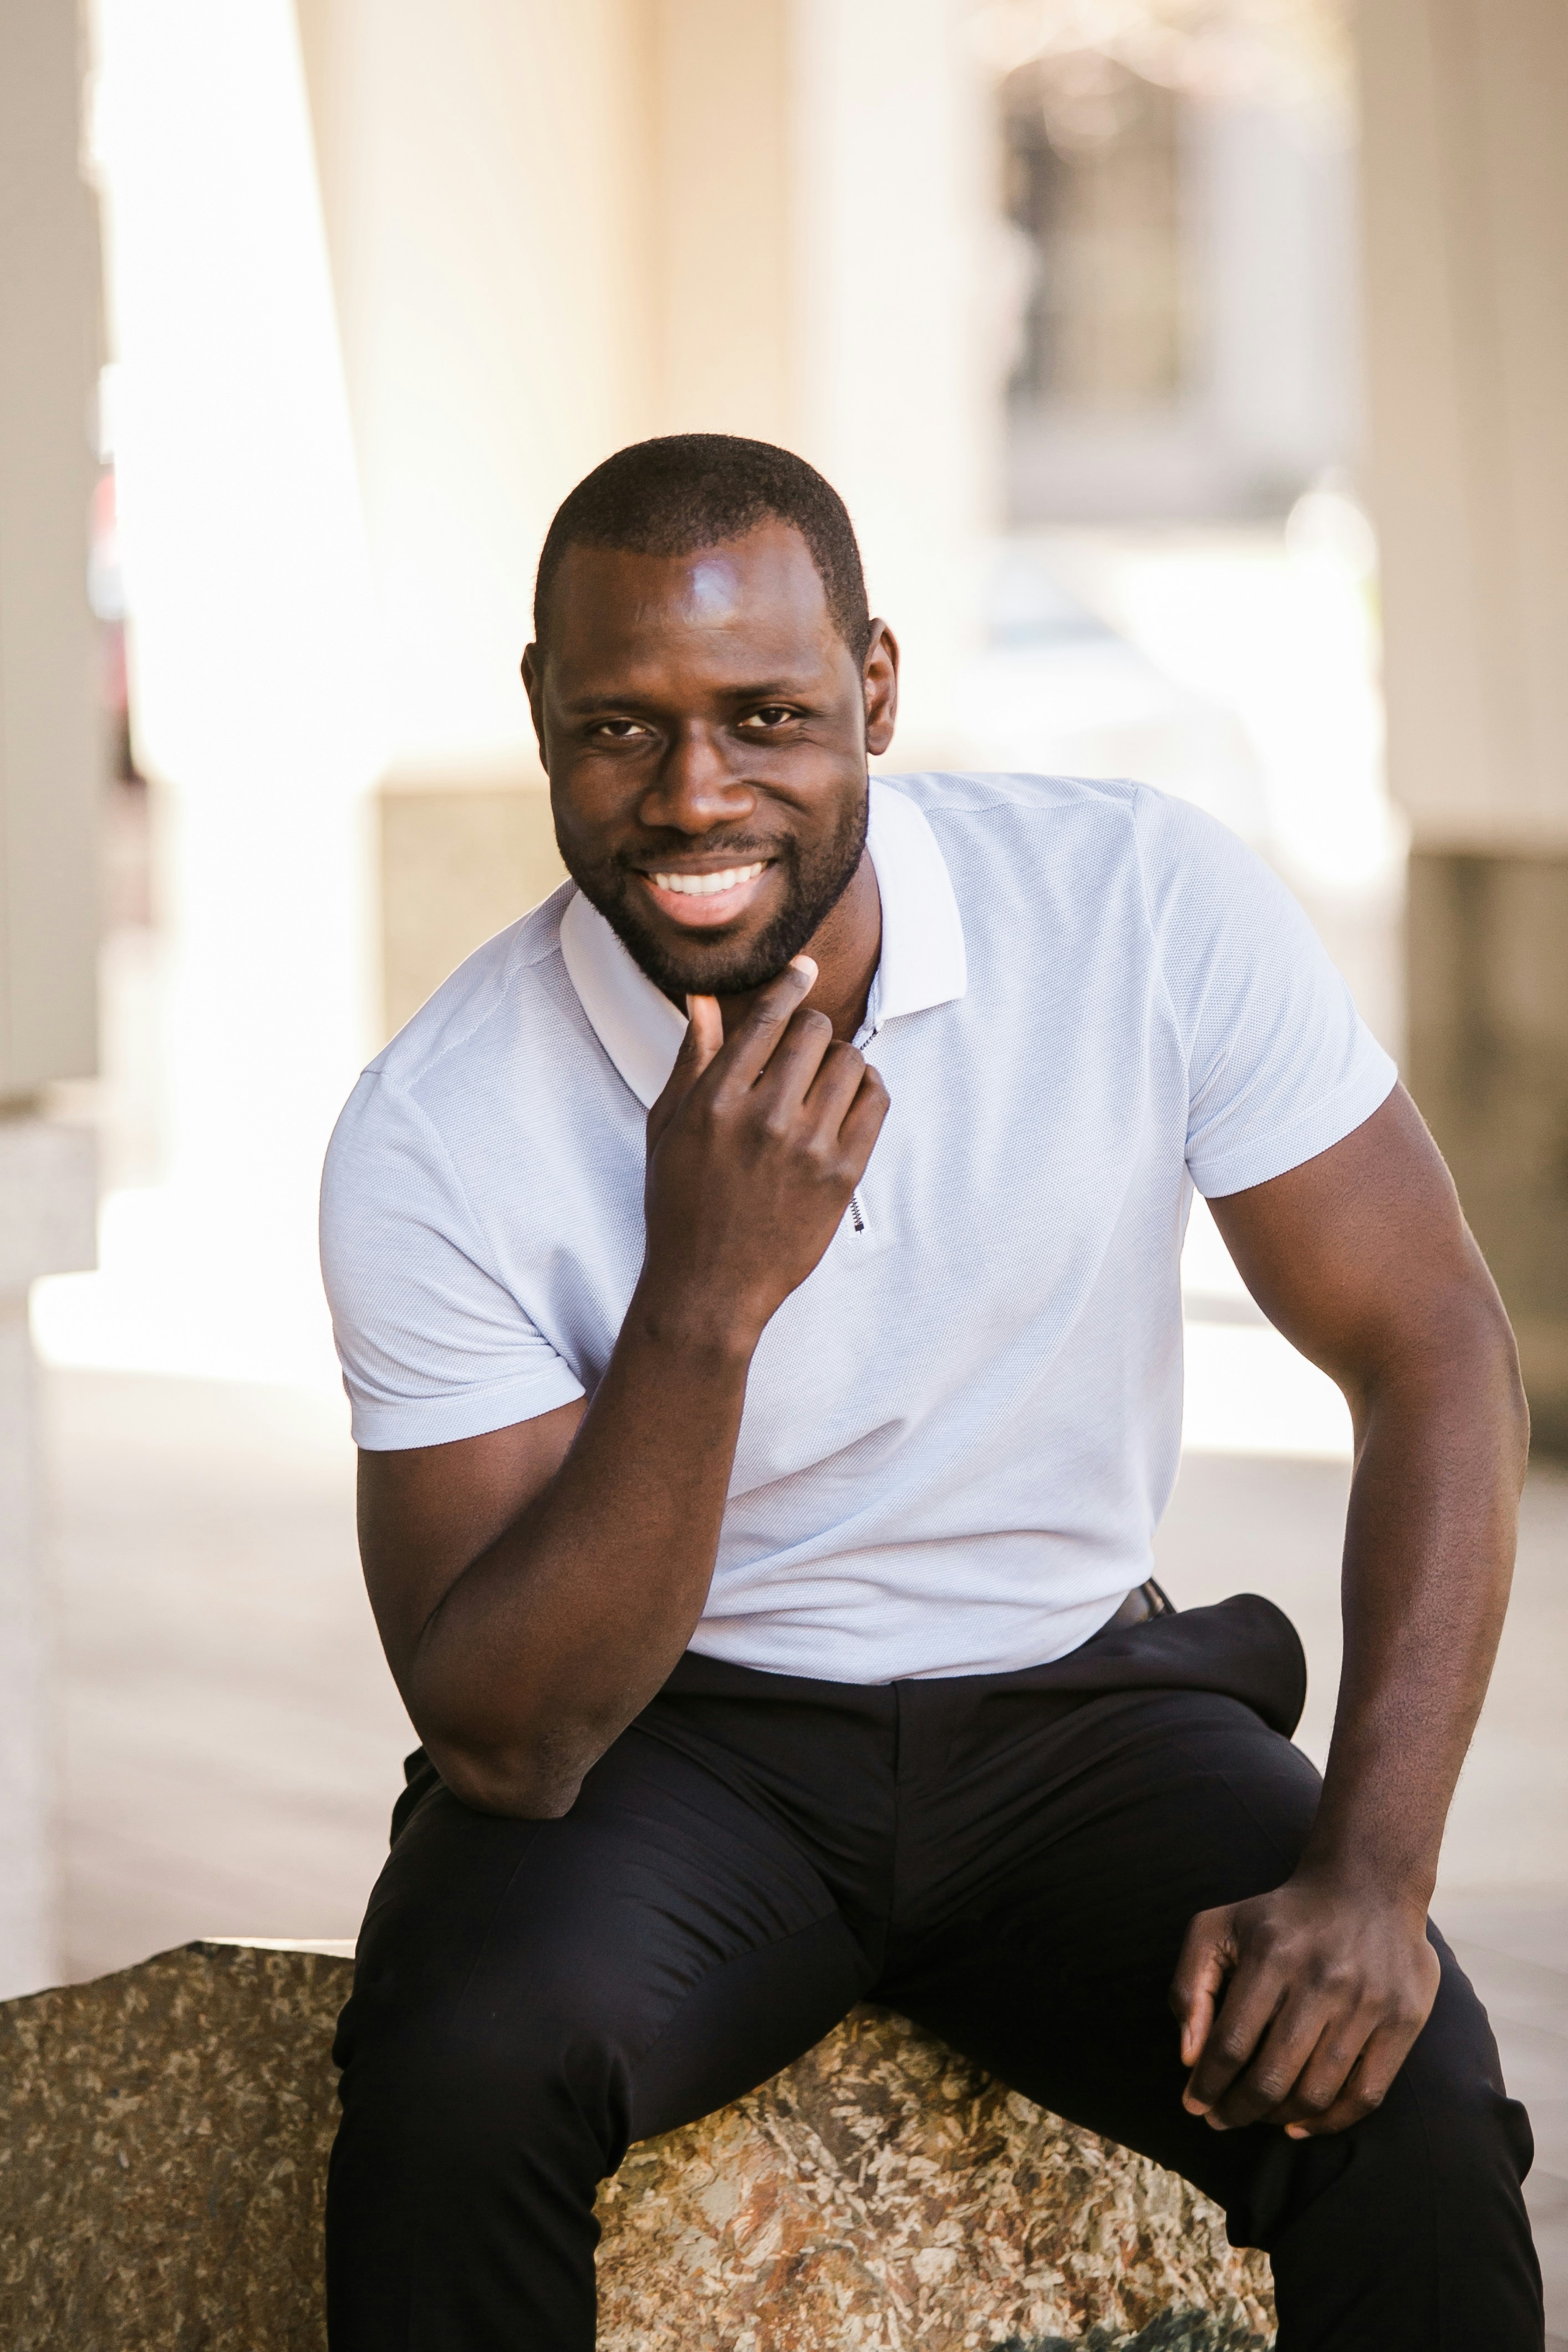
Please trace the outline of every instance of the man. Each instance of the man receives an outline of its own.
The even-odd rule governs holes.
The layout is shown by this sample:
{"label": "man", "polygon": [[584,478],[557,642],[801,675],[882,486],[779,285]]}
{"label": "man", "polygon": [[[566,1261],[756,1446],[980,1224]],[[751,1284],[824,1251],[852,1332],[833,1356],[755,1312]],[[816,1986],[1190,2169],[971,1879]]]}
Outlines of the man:
{"label": "man", "polygon": [[[906,2012],[1045,2105],[1178,2168],[1225,2205],[1233,2238],[1272,2253],[1284,2352],[1541,2347],[1541,2293],[1519,2189],[1531,2148],[1478,2002],[1426,1916],[1447,1804],[1485,1687],[1506,1600],[1527,1431],[1509,1327],[1435,1148],[1293,900],[1222,827],[1138,786],[1023,777],[867,778],[894,734],[898,651],[868,611],[849,518],[812,468],[765,444],[694,435],[622,450],[567,499],[544,543],[525,677],[570,884],[468,961],[363,1076],[333,1139],[323,1193],[324,1258],[361,1453],[361,1549],[386,1654],[422,1739],[359,1947],[328,2218],[334,2352],[584,2352],[595,2338],[593,2194],[627,2147],[752,2088],[868,1998]],[[1174,1476],[1181,1420],[1180,1242],[1195,1184],[1269,1318],[1342,1385],[1357,1430],[1344,1567],[1345,1669],[1325,1780],[1289,1742],[1304,1685],[1294,1633],[1261,1601],[1178,1613],[1150,1581],[1150,1538]]]}

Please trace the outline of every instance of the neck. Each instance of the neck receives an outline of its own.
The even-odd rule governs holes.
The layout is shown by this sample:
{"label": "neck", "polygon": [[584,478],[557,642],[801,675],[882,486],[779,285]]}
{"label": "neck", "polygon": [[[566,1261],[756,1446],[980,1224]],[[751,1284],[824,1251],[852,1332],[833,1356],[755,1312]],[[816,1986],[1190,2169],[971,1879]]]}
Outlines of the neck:
{"label": "neck", "polygon": [[[864,1021],[871,984],[879,961],[881,943],[881,906],[874,866],[868,850],[863,855],[847,888],[803,950],[818,964],[818,978],[805,1003],[831,1018],[836,1038],[851,1042]],[[758,991],[718,998],[726,1036],[742,1022]]]}

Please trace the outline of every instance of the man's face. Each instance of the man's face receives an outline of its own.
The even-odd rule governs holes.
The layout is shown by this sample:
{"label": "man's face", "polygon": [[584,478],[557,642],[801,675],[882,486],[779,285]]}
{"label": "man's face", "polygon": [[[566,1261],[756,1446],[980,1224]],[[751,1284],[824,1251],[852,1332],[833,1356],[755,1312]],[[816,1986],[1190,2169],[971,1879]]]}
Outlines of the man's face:
{"label": "man's face", "polygon": [[852,880],[865,849],[868,756],[891,740],[897,650],[879,625],[863,672],[836,630],[807,546],[794,527],[772,520],[737,541],[674,558],[580,546],[568,550],[553,587],[547,655],[531,647],[523,667],[550,784],[558,841],[568,870],[654,982],[679,1003],[687,993],[736,995],[761,986],[813,937]]}

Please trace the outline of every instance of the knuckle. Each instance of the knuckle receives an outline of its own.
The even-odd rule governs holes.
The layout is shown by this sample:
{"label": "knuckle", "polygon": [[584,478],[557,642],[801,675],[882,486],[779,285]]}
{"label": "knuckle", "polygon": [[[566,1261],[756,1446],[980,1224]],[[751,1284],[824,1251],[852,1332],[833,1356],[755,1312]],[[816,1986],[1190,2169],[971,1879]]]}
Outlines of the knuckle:
{"label": "knuckle", "polygon": [[1250,2037],[1236,2027],[1222,2028],[1216,2038],[1215,2046],[1220,2057],[1237,2064],[1248,2055],[1251,2045]]}

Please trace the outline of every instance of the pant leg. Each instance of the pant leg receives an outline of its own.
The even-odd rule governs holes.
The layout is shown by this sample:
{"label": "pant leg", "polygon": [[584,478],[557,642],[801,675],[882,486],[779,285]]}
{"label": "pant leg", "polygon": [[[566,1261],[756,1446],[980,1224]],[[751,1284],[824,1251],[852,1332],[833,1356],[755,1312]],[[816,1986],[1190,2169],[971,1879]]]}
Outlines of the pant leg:
{"label": "pant leg", "polygon": [[469,1811],[437,1783],[406,1820],[372,1899],[335,2054],[342,2069],[342,2122],[331,2160],[327,2214],[329,2333],[335,2352],[590,2352],[595,2337],[594,2194],[633,2139],[668,2129],[741,2095],[822,2038],[861,1994],[872,1969],[799,1843],[693,1759],[632,1727],[591,1773],[572,1812],[559,1822],[514,1822]]}
{"label": "pant leg", "polygon": [[922,1704],[950,1712],[942,1738],[926,1740],[932,1784],[921,1797],[931,1904],[913,1906],[872,1998],[895,2005],[1045,2106],[1183,2173],[1225,2208],[1233,2242],[1266,2247],[1274,2266],[1283,2352],[1541,2352],[1543,2325],[1539,2278],[1520,2188],[1531,2155],[1527,2119],[1504,2092],[1494,2042],[1480,2004],[1438,1937],[1443,1982],[1432,2016],[1381,2109],[1343,2135],[1296,2143],[1268,2126],[1218,2134],[1180,2105],[1184,2077],[1167,1992],[1185,1928],[1194,1912],[1276,1886],[1290,1871],[1312,1821],[1320,1785],[1308,1759],[1235,1699],[1189,1693],[1126,1693],[1067,1710],[1023,1694],[1003,1693],[1001,1708],[946,1698]]}

